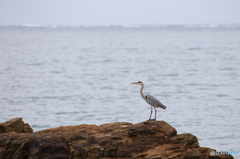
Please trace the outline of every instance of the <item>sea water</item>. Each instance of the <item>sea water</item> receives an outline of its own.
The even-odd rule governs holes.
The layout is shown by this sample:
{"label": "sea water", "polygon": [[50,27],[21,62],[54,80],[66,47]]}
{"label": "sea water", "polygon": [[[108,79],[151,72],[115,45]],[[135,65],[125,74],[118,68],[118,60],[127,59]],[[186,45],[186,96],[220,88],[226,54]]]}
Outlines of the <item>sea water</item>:
{"label": "sea water", "polygon": [[145,85],[143,92],[154,96],[167,106],[167,110],[157,109],[157,120],[163,120],[170,124],[177,129],[178,134],[191,133],[198,137],[200,146],[213,148],[219,151],[239,151],[240,133],[240,26],[141,26],[75,27],[0,27],[0,123],[16,117],[22,117],[23,121],[29,123],[34,131],[63,126],[85,124],[101,124],[115,122],[125,122],[138,123],[149,119],[150,107],[142,98],[139,93],[140,85],[131,85],[132,82],[142,81]]}

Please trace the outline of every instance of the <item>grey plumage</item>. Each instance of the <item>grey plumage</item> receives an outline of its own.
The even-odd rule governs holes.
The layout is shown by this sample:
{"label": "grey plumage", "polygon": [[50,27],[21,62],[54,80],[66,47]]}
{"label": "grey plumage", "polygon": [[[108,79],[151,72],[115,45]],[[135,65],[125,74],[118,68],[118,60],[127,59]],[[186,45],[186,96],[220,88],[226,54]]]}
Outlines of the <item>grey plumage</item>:
{"label": "grey plumage", "polygon": [[149,95],[146,95],[146,99],[145,99],[148,104],[154,107],[166,109],[166,106],[161,103],[158,99],[153,96]]}
{"label": "grey plumage", "polygon": [[151,107],[151,111],[149,120],[151,120],[152,110],[152,106],[155,110],[155,119],[153,120],[156,120],[156,115],[157,111],[156,108],[159,108],[166,109],[166,106],[164,105],[156,98],[154,96],[148,95],[143,94],[143,91],[144,85],[141,81],[137,81],[139,82],[135,82],[131,84],[136,84],[141,85],[140,93],[142,97]]}

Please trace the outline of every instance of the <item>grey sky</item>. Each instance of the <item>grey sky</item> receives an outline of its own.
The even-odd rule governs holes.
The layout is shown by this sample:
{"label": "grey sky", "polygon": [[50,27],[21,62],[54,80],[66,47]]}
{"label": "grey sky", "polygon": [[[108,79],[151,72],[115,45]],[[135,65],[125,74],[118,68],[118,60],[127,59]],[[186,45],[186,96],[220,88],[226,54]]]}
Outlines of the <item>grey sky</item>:
{"label": "grey sky", "polygon": [[20,25],[25,24],[48,25],[154,25],[189,24],[240,24],[240,0],[0,0],[0,25]]}

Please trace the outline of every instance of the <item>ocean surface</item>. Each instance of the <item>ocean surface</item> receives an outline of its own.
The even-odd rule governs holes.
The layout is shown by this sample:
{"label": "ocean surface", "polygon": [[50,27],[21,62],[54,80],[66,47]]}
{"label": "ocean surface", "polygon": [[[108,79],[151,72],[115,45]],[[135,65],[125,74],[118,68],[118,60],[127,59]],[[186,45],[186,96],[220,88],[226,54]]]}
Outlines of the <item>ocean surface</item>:
{"label": "ocean surface", "polygon": [[142,98],[139,93],[140,85],[131,85],[132,82],[142,81],[145,85],[144,93],[152,95],[159,99],[168,109],[158,109],[157,120],[164,120],[177,129],[178,133],[192,133],[198,137],[200,146],[213,148],[219,151],[240,151],[240,26],[236,25],[221,26],[213,25],[197,26],[113,26],[91,27],[50,27],[38,26],[0,27],[0,123],[16,117],[22,117],[23,121],[29,124],[35,131],[62,126],[85,124],[94,124],[99,125],[114,122],[125,122],[138,123],[149,119],[150,107]]}

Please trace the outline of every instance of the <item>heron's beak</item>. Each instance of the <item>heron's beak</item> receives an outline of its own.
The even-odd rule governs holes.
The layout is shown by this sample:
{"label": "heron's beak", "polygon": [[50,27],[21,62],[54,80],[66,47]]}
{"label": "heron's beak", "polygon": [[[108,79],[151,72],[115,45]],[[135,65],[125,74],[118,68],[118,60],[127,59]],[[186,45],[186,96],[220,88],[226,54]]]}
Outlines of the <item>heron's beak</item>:
{"label": "heron's beak", "polygon": [[133,84],[139,84],[136,82],[132,82],[134,83],[130,83]]}

